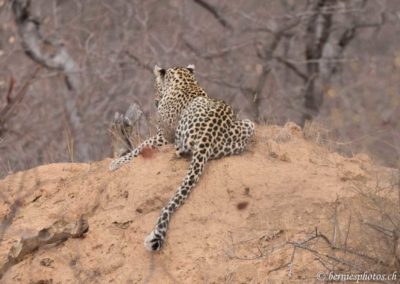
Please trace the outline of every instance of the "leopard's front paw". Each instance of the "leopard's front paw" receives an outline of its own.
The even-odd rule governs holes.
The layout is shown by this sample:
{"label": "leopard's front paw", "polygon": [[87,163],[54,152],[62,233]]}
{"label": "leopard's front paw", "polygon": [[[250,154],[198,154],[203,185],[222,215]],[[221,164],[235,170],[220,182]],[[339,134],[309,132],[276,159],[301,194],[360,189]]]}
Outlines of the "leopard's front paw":
{"label": "leopard's front paw", "polygon": [[124,163],[123,160],[119,159],[116,159],[114,160],[110,163],[109,168],[110,171],[114,171],[121,167],[123,164]]}

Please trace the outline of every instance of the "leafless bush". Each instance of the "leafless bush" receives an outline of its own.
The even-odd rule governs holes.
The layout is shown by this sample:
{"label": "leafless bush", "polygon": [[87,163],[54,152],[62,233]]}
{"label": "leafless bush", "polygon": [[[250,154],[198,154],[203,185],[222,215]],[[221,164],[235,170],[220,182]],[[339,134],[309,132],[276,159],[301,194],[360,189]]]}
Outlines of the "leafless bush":
{"label": "leafless bush", "polygon": [[[330,228],[324,227],[323,229],[316,227],[313,231],[309,231],[304,238],[293,240],[284,240],[279,236],[284,234],[284,230],[278,230],[260,237],[254,237],[248,240],[230,244],[227,251],[227,257],[231,259],[238,259],[244,261],[273,258],[274,253],[284,257],[279,266],[269,268],[268,274],[278,271],[286,271],[285,275],[290,279],[309,279],[316,280],[315,267],[321,267],[320,273],[337,275],[373,273],[382,275],[391,276],[400,268],[399,230],[400,222],[400,199],[395,197],[398,193],[398,171],[395,170],[387,176],[377,178],[382,184],[372,188],[363,182],[351,181],[353,189],[358,193],[350,198],[340,197],[326,207],[328,214],[323,214],[331,223]],[[298,263],[305,259],[304,254],[312,255],[314,262],[311,275],[304,274],[304,266]],[[393,283],[387,279],[379,282],[386,283]]]}
{"label": "leafless bush", "polygon": [[149,136],[149,126],[140,107],[136,104],[131,104],[125,114],[115,113],[113,121],[110,128],[112,139],[113,157],[120,157],[126,154],[134,149],[145,138]]}

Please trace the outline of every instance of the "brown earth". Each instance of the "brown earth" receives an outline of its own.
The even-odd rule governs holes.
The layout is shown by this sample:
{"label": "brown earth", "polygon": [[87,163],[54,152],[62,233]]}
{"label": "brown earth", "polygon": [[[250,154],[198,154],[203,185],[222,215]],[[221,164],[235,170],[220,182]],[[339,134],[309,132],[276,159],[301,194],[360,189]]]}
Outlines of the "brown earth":
{"label": "brown earth", "polygon": [[[188,160],[175,158],[173,148],[168,146],[150,155],[142,156],[115,172],[108,172],[109,159],[89,164],[50,164],[14,174],[0,181],[0,217],[3,221],[0,230],[0,268],[4,266],[19,240],[38,235],[39,231],[58,221],[73,222],[82,217],[88,221],[89,229],[81,238],[66,238],[53,244],[40,245],[38,249],[34,248],[5,269],[0,283],[268,283],[283,283],[293,280],[306,283],[314,282],[317,273],[328,271],[322,256],[305,249],[294,250],[293,242],[299,243],[321,232],[330,238],[336,231],[332,217],[344,219],[347,213],[338,210],[346,204],[353,210],[363,204],[354,189],[354,184],[373,185],[378,181],[389,182],[391,170],[375,166],[365,154],[347,158],[305,139],[302,130],[290,122],[284,128],[259,126],[254,144],[241,155],[210,161],[199,183],[185,204],[173,217],[165,245],[159,253],[151,253],[145,250],[143,244],[144,238],[152,229],[161,208],[171,197],[186,172]],[[362,241],[355,226],[350,234],[346,233],[346,243],[356,246]],[[319,241],[317,247],[325,253],[331,251]],[[337,239],[344,240],[343,227]]]}

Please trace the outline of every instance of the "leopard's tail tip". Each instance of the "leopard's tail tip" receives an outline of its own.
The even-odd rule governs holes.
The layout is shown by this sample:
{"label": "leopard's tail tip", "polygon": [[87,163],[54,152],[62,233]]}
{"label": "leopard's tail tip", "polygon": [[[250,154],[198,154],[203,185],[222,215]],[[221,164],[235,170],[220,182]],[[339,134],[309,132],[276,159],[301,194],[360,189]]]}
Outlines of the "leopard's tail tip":
{"label": "leopard's tail tip", "polygon": [[145,238],[144,243],[144,245],[145,249],[151,252],[159,251],[160,250],[162,246],[163,240],[160,236],[157,236],[153,231]]}

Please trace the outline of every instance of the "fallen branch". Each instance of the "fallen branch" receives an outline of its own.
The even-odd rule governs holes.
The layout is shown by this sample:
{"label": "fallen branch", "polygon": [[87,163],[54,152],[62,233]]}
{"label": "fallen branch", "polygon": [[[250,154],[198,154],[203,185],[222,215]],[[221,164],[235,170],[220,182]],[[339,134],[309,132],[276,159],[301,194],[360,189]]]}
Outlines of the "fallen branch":
{"label": "fallen branch", "polygon": [[28,237],[23,237],[14,245],[11,248],[4,263],[0,264],[0,280],[5,272],[14,265],[22,261],[25,256],[32,253],[43,246],[51,244],[58,244],[65,241],[70,238],[78,238],[83,236],[89,229],[88,221],[81,216],[79,219],[73,222],[69,223],[63,220],[59,220],[55,222],[50,226],[39,231],[34,236]]}
{"label": "fallen branch", "polygon": [[279,56],[276,56],[275,59],[279,62],[283,64],[291,70],[297,75],[304,81],[306,82],[308,79],[307,75],[305,74],[300,70],[292,63],[285,59]]}
{"label": "fallen branch", "polygon": [[148,64],[143,62],[140,58],[131,52],[127,50],[125,53],[129,58],[135,61],[138,66],[148,71],[152,74],[153,74],[153,67]]}

